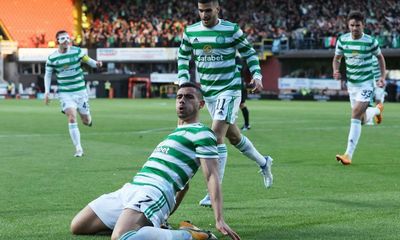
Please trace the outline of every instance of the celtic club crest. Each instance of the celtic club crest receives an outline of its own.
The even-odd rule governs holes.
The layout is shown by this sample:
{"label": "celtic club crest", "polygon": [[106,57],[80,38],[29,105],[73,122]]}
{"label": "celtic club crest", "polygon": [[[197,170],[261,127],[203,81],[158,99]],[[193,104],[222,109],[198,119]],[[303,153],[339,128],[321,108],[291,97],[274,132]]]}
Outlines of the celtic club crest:
{"label": "celtic club crest", "polygon": [[218,44],[222,44],[225,43],[225,39],[224,36],[220,35],[216,37],[216,41]]}

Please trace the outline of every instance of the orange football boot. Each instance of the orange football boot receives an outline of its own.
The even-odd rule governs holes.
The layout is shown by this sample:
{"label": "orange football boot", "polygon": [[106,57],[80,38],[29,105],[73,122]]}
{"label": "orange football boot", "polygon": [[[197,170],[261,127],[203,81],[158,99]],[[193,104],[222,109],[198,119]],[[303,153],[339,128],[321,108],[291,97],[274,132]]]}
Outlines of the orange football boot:
{"label": "orange football boot", "polygon": [[347,154],[339,155],[340,154],[336,155],[336,160],[341,162],[344,165],[350,165],[352,161],[350,157]]}
{"label": "orange football boot", "polygon": [[375,118],[374,116],[375,120],[376,124],[380,124],[382,122],[383,118],[383,113],[384,107],[382,103],[380,103],[375,106],[380,110],[380,114],[375,116]]}
{"label": "orange football boot", "polygon": [[179,228],[180,230],[184,230],[189,232],[194,240],[217,240],[216,236],[209,231],[203,230],[199,228],[194,225],[189,221],[182,221]]}

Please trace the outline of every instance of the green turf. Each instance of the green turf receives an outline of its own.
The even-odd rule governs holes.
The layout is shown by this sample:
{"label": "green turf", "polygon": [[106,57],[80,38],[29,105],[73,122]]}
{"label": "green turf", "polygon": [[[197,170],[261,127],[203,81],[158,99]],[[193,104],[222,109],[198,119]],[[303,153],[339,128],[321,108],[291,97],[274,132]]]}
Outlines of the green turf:
{"label": "green turf", "polygon": [[[335,154],[345,151],[350,119],[349,102],[306,102],[248,101],[252,129],[246,133],[260,152],[274,156],[273,172],[275,179],[272,189],[265,190],[256,165],[243,156],[233,147],[228,146],[229,156],[223,187],[224,195],[225,220],[245,239],[400,239],[400,195],[399,190],[400,170],[400,104],[386,103],[384,122],[379,126],[365,126],[351,166],[341,166],[334,159]],[[69,224],[74,215],[90,201],[101,194],[115,190],[131,179],[155,146],[176,124],[173,100],[91,100],[91,106],[95,125],[91,128],[81,126],[82,141],[86,154],[85,158],[73,158],[73,148],[69,136],[65,117],[59,113],[59,103],[55,101],[48,107],[35,100],[0,100],[0,239],[108,239],[108,236],[76,237],[69,234]],[[199,226],[212,230],[221,237],[215,230],[212,210],[198,206],[198,202],[206,192],[203,178],[200,171],[192,181],[190,190],[180,209],[169,220],[176,227],[180,221],[189,219]],[[205,123],[210,124],[209,116],[204,109],[201,116]],[[239,114],[239,126],[243,122]]]}

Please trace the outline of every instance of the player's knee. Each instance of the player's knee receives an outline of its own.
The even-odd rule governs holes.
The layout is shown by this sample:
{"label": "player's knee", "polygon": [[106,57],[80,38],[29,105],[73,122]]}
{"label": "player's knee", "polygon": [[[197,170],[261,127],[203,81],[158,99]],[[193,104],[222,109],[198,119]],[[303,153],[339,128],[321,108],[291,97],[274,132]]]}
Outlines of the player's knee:
{"label": "player's knee", "polygon": [[111,240],[117,240],[121,237],[119,236],[117,236],[113,233],[111,237]]}
{"label": "player's knee", "polygon": [[217,136],[217,144],[219,145],[220,144],[224,144],[224,138],[218,138]]}
{"label": "player's knee", "polygon": [[213,130],[215,134],[217,142],[217,144],[223,144],[224,142],[225,137],[225,133],[222,132],[217,130]]}
{"label": "player's knee", "polygon": [[361,120],[363,116],[363,113],[359,113],[357,112],[352,114],[352,118],[355,119]]}
{"label": "player's knee", "polygon": [[79,235],[84,234],[82,230],[82,227],[75,218],[74,218],[71,223],[70,225],[70,229],[71,233],[75,235]]}
{"label": "player's knee", "polygon": [[228,138],[230,143],[233,145],[236,145],[240,143],[241,138],[240,134],[239,136],[234,135],[230,135]]}
{"label": "player's knee", "polygon": [[112,233],[111,238],[111,240],[116,240],[120,239],[120,238],[123,234],[123,233],[119,231],[115,231],[115,229]]}
{"label": "player's knee", "polygon": [[362,117],[365,113],[365,109],[363,112],[363,109],[358,108],[354,108],[356,109],[353,109],[352,113],[352,117],[353,119],[357,119],[361,120]]}
{"label": "player's knee", "polygon": [[90,121],[89,123],[89,119],[82,119],[82,123],[87,126],[88,124],[89,126]]}
{"label": "player's knee", "polygon": [[68,114],[67,116],[68,118],[68,122],[71,123],[76,123],[76,116],[72,114]]}
{"label": "player's knee", "polygon": [[87,126],[91,124],[91,116],[88,114],[80,114],[82,123]]}

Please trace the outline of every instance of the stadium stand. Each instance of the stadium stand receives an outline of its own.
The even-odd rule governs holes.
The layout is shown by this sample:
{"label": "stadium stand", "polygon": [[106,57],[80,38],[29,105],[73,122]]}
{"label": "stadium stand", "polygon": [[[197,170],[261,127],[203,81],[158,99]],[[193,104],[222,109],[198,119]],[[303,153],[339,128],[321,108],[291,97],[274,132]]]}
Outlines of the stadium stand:
{"label": "stadium stand", "polygon": [[[81,33],[76,35],[75,43],[87,48],[100,47],[175,47],[180,44],[183,28],[187,25],[198,21],[198,15],[196,11],[196,1],[162,0],[114,0],[34,1],[23,0],[19,1],[3,1],[0,10],[1,19],[8,30],[13,40],[18,41],[20,47],[48,47],[57,29],[65,29],[70,32],[74,32],[74,4],[78,3],[83,12]],[[367,14],[366,24],[366,30],[378,39],[382,48],[400,48],[400,3],[395,0],[378,1],[362,0],[363,4],[358,1],[330,0],[326,1],[312,0],[256,0],[250,1],[228,0],[222,0],[222,17],[239,23],[250,41],[275,53],[291,49],[330,49],[334,47],[337,36],[346,31],[346,14],[355,7]],[[18,9],[17,16],[14,9]]]}
{"label": "stadium stand", "polygon": [[64,29],[70,32],[73,30],[73,10],[74,8],[73,1],[40,1],[21,0],[17,1],[2,1],[0,9],[0,19],[10,35],[10,40],[17,41],[20,47],[48,47],[48,43],[54,40],[55,33],[60,29]]}
{"label": "stadium stand", "polygon": [[[245,1],[231,0],[222,2],[222,17],[239,23],[246,33],[250,41],[260,43],[269,43],[264,45],[274,52],[291,49],[327,49],[335,47],[336,37],[347,30],[345,15],[356,6],[367,13],[367,31],[378,39],[383,48],[400,48],[399,34],[400,30],[400,3],[394,0],[384,1],[376,1],[364,0],[365,5],[355,1],[329,0],[331,1],[264,0]],[[92,20],[90,26],[84,30],[84,40],[83,45],[87,46],[108,47],[152,47],[156,46],[173,47],[179,43],[183,27],[197,21],[197,15],[195,1],[162,0],[158,1],[153,0],[143,1],[139,0],[117,1],[106,0],[104,1],[84,0],[83,3],[86,7]]]}

